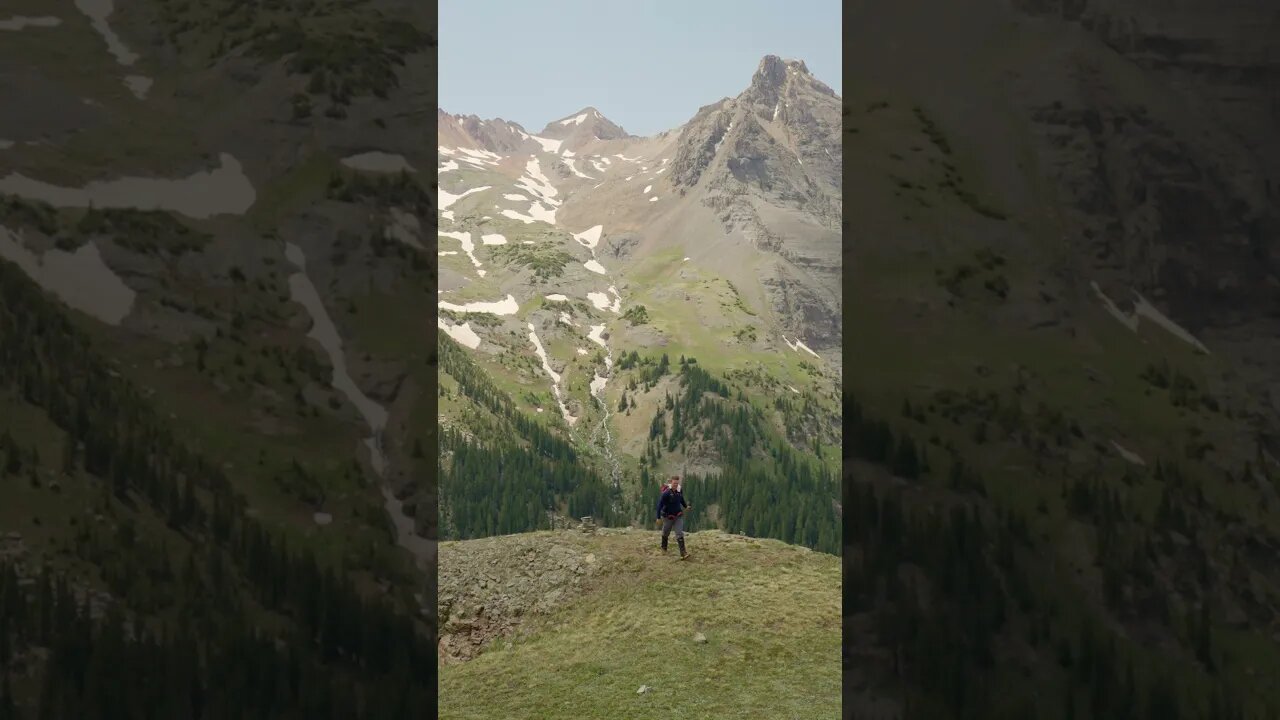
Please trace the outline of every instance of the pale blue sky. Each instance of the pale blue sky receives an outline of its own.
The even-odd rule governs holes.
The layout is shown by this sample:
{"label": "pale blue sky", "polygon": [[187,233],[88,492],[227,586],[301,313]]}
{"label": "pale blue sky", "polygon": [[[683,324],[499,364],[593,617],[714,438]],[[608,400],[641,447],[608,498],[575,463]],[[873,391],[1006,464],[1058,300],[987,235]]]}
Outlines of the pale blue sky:
{"label": "pale blue sky", "polygon": [[532,132],[583,107],[593,106],[633,135],[648,135],[683,124],[702,106],[744,91],[761,58],[768,54],[803,60],[817,78],[841,94],[841,3],[837,0],[460,0],[441,0],[439,7],[439,103],[445,112],[516,121]]}

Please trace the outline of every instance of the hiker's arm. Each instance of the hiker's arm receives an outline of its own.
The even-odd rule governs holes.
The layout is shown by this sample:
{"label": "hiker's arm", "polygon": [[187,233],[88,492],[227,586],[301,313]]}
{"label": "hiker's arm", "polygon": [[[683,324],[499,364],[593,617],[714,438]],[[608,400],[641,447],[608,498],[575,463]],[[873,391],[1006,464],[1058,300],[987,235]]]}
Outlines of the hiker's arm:
{"label": "hiker's arm", "polygon": [[655,513],[657,519],[661,519],[661,511],[663,499],[665,496],[665,492],[659,495],[656,507]]}

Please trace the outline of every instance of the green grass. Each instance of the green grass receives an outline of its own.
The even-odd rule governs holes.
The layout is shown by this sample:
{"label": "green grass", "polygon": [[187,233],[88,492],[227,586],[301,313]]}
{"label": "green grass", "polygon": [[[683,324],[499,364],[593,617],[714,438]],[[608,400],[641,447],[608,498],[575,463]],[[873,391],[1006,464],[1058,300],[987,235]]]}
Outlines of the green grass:
{"label": "green grass", "polygon": [[279,177],[273,179],[259,190],[255,203],[248,213],[249,220],[260,227],[274,227],[276,221],[324,197],[329,182],[334,173],[340,171],[337,158],[326,152],[318,150],[312,152],[304,161]]}
{"label": "green grass", "polygon": [[[676,716],[707,719],[834,718],[840,715],[840,574],[838,558],[771,541],[736,539],[711,531],[687,536],[693,557],[685,563],[657,554],[657,533],[640,532],[583,538],[584,548],[600,557],[605,570],[580,596],[549,616],[528,619],[510,650],[498,646],[465,663],[443,665],[440,676],[440,717],[450,720],[501,718],[615,718]],[[441,543],[440,554],[446,557],[458,543]],[[693,641],[699,631],[707,637],[705,645]],[[650,693],[636,694],[642,684],[654,688]]]}

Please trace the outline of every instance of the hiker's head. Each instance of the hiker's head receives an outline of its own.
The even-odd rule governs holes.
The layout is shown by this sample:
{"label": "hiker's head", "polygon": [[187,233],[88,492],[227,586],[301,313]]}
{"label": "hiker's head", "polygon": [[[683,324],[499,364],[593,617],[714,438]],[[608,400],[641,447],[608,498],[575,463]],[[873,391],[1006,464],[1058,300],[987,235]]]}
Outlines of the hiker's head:
{"label": "hiker's head", "polygon": [[679,476],[671,476],[671,477],[668,483],[669,487],[678,491],[680,490],[681,486],[681,480]]}

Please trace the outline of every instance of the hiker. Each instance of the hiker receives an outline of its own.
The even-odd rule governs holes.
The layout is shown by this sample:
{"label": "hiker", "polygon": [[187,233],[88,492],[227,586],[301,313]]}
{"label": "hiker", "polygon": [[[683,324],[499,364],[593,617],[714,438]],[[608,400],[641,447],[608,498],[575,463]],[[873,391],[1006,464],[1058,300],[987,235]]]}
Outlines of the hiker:
{"label": "hiker", "polygon": [[670,480],[665,484],[657,504],[657,518],[656,522],[662,526],[661,547],[662,552],[666,554],[668,547],[668,536],[674,526],[676,538],[682,560],[688,556],[685,547],[683,528],[683,515],[685,510],[693,507],[685,501],[682,492],[680,476],[671,476]]}

